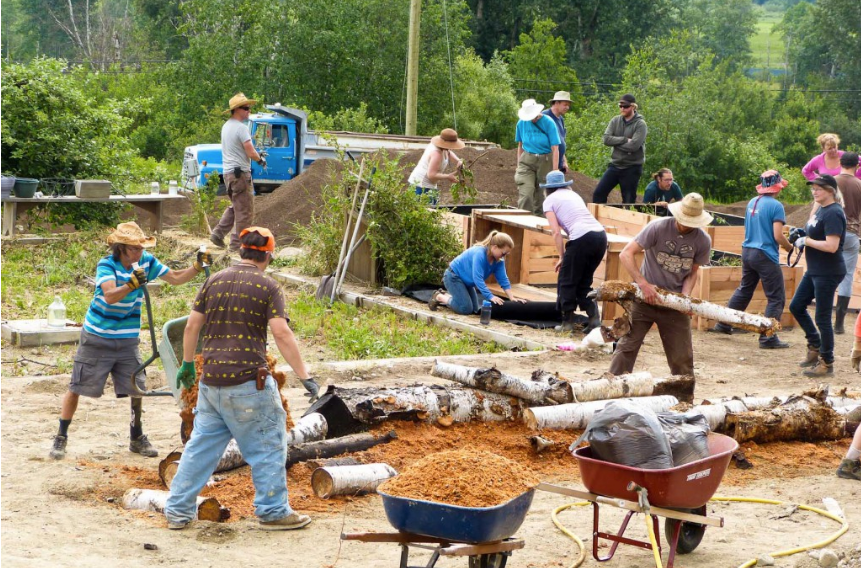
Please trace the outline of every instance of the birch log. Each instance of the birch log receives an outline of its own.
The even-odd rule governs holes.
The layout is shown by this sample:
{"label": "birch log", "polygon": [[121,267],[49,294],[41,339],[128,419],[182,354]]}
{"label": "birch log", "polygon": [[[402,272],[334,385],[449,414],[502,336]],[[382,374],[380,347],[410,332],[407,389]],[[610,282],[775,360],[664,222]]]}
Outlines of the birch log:
{"label": "birch log", "polygon": [[[749,331],[771,335],[780,329],[780,325],[777,320],[728,308],[723,306],[660,288],[656,288],[658,297],[656,305],[677,311],[689,315],[694,315],[719,322]],[[645,302],[642,292],[636,284],[617,281],[606,281],[594,291],[597,300],[619,302],[632,301]]]}
{"label": "birch log", "polygon": [[[570,429],[575,430],[584,429],[596,412],[603,408],[613,400],[598,400],[588,402],[567,404],[548,407],[534,407],[524,410],[524,421],[530,429]],[[665,412],[680,402],[673,396],[664,395],[658,396],[622,399],[629,401],[633,404],[642,406],[657,412]]]}
{"label": "birch log", "polygon": [[315,442],[297,445],[290,449],[285,467],[290,468],[293,464],[311,459],[327,458],[347,453],[362,451],[380,444],[388,443],[397,438],[397,434],[393,430],[376,439],[373,435],[365,433],[356,434]]}
{"label": "birch log", "polygon": [[[648,372],[639,372],[616,376],[608,374],[601,378],[578,382],[571,380],[567,381],[571,390],[572,398],[569,402],[584,402],[617,398],[667,395],[674,396],[682,402],[693,403],[695,380],[693,376],[671,376],[655,378]],[[539,371],[533,374],[533,380],[541,380],[550,373]]]}
{"label": "birch log", "polygon": [[520,417],[520,401],[504,395],[457,386],[426,385],[417,385],[409,387],[347,389],[330,386],[326,396],[336,397],[344,406],[354,419],[364,424],[376,424],[389,419],[432,422],[466,422],[474,420],[489,421],[513,420]]}
{"label": "birch log", "polygon": [[324,415],[317,413],[311,413],[302,417],[295,425],[292,429],[287,432],[286,442],[288,446],[292,446],[304,443],[322,440],[325,439],[328,431],[328,425]]}
{"label": "birch log", "polygon": [[339,495],[356,495],[364,493],[375,492],[377,487],[384,481],[397,475],[397,471],[386,463],[373,463],[371,464],[325,467],[319,468],[312,473],[311,480],[311,485],[317,497],[325,499]]}
{"label": "birch log", "polygon": [[557,380],[553,387],[549,382],[528,381],[499,371],[496,367],[488,368],[469,367],[436,360],[431,375],[458,382],[466,386],[494,393],[504,394],[524,400],[532,404],[562,403],[571,401],[570,389],[566,388],[568,384]]}
{"label": "birch log", "polygon": [[[143,510],[163,514],[169,492],[164,491],[132,488],[126,491],[123,497],[123,507],[128,510]],[[210,497],[197,497],[197,519],[216,522],[226,519],[229,512],[221,507],[217,499]]]}

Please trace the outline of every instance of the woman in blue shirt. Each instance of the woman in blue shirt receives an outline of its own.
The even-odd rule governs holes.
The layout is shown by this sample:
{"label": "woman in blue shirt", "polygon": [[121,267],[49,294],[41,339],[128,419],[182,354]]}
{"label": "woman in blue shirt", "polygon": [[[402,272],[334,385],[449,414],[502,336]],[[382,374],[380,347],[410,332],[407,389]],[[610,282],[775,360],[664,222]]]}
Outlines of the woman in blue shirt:
{"label": "woman in blue shirt", "polygon": [[526,300],[516,298],[511,291],[511,286],[506,273],[504,259],[514,247],[514,242],[507,233],[492,231],[484,240],[471,247],[454,259],[444,273],[445,290],[437,290],[429,301],[429,308],[434,312],[440,305],[447,306],[458,314],[465,315],[477,313],[482,305],[476,293],[481,293],[482,299],[500,305],[504,303],[502,299],[492,294],[488,288],[485,281],[492,273],[510,300],[522,302]]}

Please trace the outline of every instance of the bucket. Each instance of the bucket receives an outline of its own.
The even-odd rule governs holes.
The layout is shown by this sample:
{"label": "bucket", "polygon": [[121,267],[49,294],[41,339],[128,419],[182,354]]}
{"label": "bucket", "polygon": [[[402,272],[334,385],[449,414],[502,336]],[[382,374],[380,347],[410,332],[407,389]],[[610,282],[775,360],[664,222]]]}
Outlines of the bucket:
{"label": "bucket", "polygon": [[33,198],[34,194],[39,184],[39,179],[23,178],[17,178],[14,187],[14,193],[16,197],[23,198]]}
{"label": "bucket", "polygon": [[2,198],[10,197],[15,184],[16,178],[13,176],[8,176],[2,175],[2,185],[0,185],[2,189]]}

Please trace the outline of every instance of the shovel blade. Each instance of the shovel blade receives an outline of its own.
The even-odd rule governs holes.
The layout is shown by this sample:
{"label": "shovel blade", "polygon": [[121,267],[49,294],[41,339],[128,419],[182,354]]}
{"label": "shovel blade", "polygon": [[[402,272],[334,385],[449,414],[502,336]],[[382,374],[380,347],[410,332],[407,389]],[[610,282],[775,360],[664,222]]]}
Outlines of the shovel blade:
{"label": "shovel blade", "polygon": [[335,277],[333,273],[322,277],[317,289],[315,296],[318,301],[324,301],[322,300],[330,301],[335,284]]}

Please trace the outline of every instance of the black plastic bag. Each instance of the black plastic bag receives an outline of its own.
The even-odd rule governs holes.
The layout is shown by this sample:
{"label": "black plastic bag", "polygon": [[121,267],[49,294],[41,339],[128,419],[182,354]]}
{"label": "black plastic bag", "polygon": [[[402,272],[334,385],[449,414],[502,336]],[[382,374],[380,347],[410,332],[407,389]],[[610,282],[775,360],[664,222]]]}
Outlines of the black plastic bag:
{"label": "black plastic bag", "polygon": [[680,413],[668,412],[658,414],[658,418],[671,446],[674,465],[679,466],[709,457],[708,438],[710,427],[708,421],[701,413],[696,412]]}

